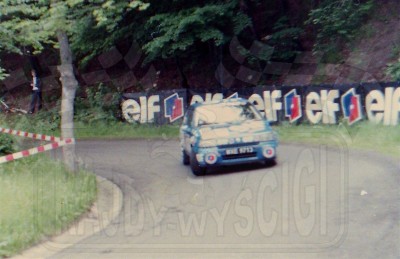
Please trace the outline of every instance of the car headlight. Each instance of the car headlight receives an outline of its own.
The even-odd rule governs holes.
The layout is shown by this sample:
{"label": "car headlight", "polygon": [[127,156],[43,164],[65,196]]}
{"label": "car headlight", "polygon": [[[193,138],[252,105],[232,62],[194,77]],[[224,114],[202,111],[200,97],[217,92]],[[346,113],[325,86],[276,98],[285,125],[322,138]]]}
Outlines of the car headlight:
{"label": "car headlight", "polygon": [[214,147],[217,146],[217,140],[200,140],[199,143],[199,147],[204,148],[210,147]]}

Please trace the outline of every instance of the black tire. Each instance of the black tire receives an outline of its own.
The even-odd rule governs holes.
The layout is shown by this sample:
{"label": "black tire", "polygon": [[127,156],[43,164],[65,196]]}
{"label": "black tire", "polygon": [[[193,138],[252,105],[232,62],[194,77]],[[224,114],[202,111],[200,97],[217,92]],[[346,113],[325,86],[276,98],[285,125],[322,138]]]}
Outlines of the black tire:
{"label": "black tire", "polygon": [[190,161],[190,166],[193,174],[197,176],[201,176],[205,174],[206,172],[206,168],[204,167],[199,166],[199,164],[194,153],[195,152],[191,152]]}
{"label": "black tire", "polygon": [[182,154],[182,163],[185,165],[189,165],[190,163],[190,158],[183,149]]}

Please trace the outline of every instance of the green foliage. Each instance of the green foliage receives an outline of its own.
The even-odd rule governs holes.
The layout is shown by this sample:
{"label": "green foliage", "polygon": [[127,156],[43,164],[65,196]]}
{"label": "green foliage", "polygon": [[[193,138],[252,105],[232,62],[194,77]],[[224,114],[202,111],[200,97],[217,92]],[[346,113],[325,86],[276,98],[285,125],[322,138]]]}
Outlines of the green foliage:
{"label": "green foliage", "polygon": [[[60,123],[61,119],[60,112],[60,107],[59,103],[54,107],[49,110],[44,109],[31,115],[24,115],[13,113],[4,114],[0,114],[0,121],[2,121],[2,126],[29,132],[35,133],[39,133],[49,135],[60,135]],[[17,140],[21,140],[18,137]]]}
{"label": "green foliage", "polygon": [[35,123],[33,128],[31,129],[37,132],[52,132],[57,131],[60,127],[61,120],[60,107],[60,102],[59,100],[57,105],[51,109],[46,111],[42,111],[35,114],[33,119]]}
{"label": "green foliage", "polygon": [[59,0],[23,1],[16,0],[12,1],[2,1],[0,4],[1,13],[0,18],[0,35],[8,35],[7,44],[1,43],[2,47],[15,52],[20,52],[19,46],[29,46],[38,51],[42,51],[44,44],[55,43],[55,37],[58,30],[62,30],[72,34],[79,32],[82,28],[82,21],[87,21],[87,17],[91,17],[95,21],[94,25],[112,30],[116,27],[122,18],[127,12],[138,9],[141,10],[145,9],[149,5],[137,0],[128,1],[124,0],[115,0],[93,1],[89,4],[84,0]]}
{"label": "green foliage", "polygon": [[136,0],[132,1],[123,1],[108,0],[104,1],[101,1],[101,8],[93,8],[92,13],[97,22],[97,26],[101,27],[105,26],[109,32],[110,31],[114,30],[120,21],[121,21],[128,11],[137,9],[144,10],[148,8],[149,4],[141,2]]}
{"label": "green foliage", "polygon": [[25,131],[35,133],[40,133],[50,135],[59,135],[59,131],[61,118],[60,113],[60,101],[58,101],[56,106],[55,106],[49,110],[44,109],[31,115],[25,115],[9,113],[0,115],[0,119],[2,122],[4,128],[6,126],[11,128]]}
{"label": "green foliage", "polygon": [[4,69],[0,67],[0,81],[3,80],[8,76],[9,76],[5,71]]}
{"label": "green foliage", "polygon": [[289,25],[289,20],[285,15],[276,22],[273,28],[273,33],[268,43],[274,47],[274,52],[273,57],[274,59],[286,61],[291,59],[296,56],[299,52],[300,45],[298,40],[303,31],[300,27],[293,27]]}
{"label": "green foliage", "polygon": [[343,57],[339,47],[338,44],[328,44],[323,47],[323,51],[322,50],[319,52],[323,52],[323,59],[322,62],[327,63],[332,63],[334,64],[339,63],[342,61]]}
{"label": "green foliage", "polygon": [[391,58],[395,58],[399,56],[400,56],[400,43],[393,43],[393,47],[391,53]]}
{"label": "green foliage", "polygon": [[[118,103],[120,95],[118,92],[101,84],[99,86],[88,88],[83,96],[84,97],[77,97],[75,101],[75,120],[78,124],[85,125],[89,125],[97,123],[103,123],[107,125],[118,121],[118,115],[120,111],[119,103]],[[54,107],[48,110],[42,110],[32,115],[18,115],[14,114],[0,115],[0,119],[4,122],[5,126],[8,124],[10,128],[21,130],[34,133],[41,133],[51,135],[59,135],[61,118],[60,111],[60,100]],[[0,137],[4,136],[4,144],[2,138],[0,138],[2,145],[10,146],[6,140],[8,135],[1,134]],[[3,148],[6,150],[11,150],[7,148]]]}
{"label": "green foliage", "polygon": [[360,27],[365,17],[369,14],[373,7],[373,0],[370,0],[364,3],[354,0],[325,0],[322,5],[310,12],[309,17],[306,23],[315,25],[317,30],[316,43],[314,46],[314,51],[327,52],[334,50],[336,46],[354,39],[356,32]]}
{"label": "green foliage", "polygon": [[113,1],[109,0],[104,2],[101,6],[91,4],[90,6],[81,3],[76,7],[73,13],[75,24],[71,38],[71,47],[78,59],[79,64],[83,67],[95,56],[109,49],[114,46],[121,40],[132,36],[134,27],[138,28],[137,22],[132,20],[138,15],[137,10],[143,11],[149,7],[149,3],[144,3],[140,1]]}
{"label": "green foliage", "polygon": [[3,156],[15,152],[14,143],[14,138],[11,136],[6,134],[0,133],[0,156]]}
{"label": "green foliage", "polygon": [[[389,64],[388,65],[385,72],[386,72],[386,75],[391,76],[394,80],[399,81],[400,81],[400,57],[397,61]],[[393,48],[391,53],[391,57],[393,58],[398,57],[400,56],[400,44],[393,43]]]}
{"label": "green foliage", "polygon": [[75,119],[79,122],[91,124],[97,122],[115,122],[117,119],[116,115],[119,110],[118,102],[120,94],[118,92],[112,91],[112,89],[101,84],[96,87],[90,87],[86,89],[86,98],[82,97],[77,97],[75,104]]}
{"label": "green foliage", "polygon": [[245,48],[241,45],[238,46],[237,49],[242,56],[246,57],[246,58],[249,63],[249,64],[253,65],[260,61],[268,61],[272,58],[271,57],[274,52],[274,48],[266,44],[256,41],[253,44],[257,45],[258,49],[257,53],[253,53],[248,49]]}
{"label": "green foliage", "polygon": [[149,32],[149,36],[143,47],[147,55],[146,61],[151,61],[158,57],[165,58],[173,57],[187,51],[197,43],[210,43],[215,46],[220,46],[229,41],[231,37],[238,34],[251,23],[249,18],[238,10],[238,4],[237,1],[214,3],[206,4],[203,6],[192,6],[189,8],[163,12],[150,16],[144,27]]}
{"label": "green foliage", "polygon": [[256,50],[257,48],[256,54],[240,45],[238,46],[238,50],[240,54],[246,58],[248,63],[251,65],[257,64],[259,62],[267,62],[273,60],[288,61],[294,57],[299,53],[300,45],[298,40],[303,31],[301,28],[295,27],[290,26],[289,20],[285,15],[277,21],[273,27],[273,33],[267,37],[267,44],[257,41],[252,42]]}
{"label": "green foliage", "polygon": [[[39,53],[46,47],[53,46],[58,47],[56,36],[58,31],[66,32],[69,36],[73,36],[75,40],[84,35],[93,29],[98,28],[106,32],[112,31],[119,26],[119,24],[127,14],[146,9],[149,5],[139,0],[113,0],[91,1],[89,5],[86,0],[52,0],[30,1],[11,0],[11,1],[0,1],[0,39],[0,50],[5,50],[11,52],[22,54],[22,50],[26,48],[33,49],[33,53]],[[87,44],[83,48],[82,52],[89,53],[97,53],[99,49],[104,50],[104,44],[92,49],[90,42],[86,42]],[[107,39],[106,34],[100,39]]]}
{"label": "green foliage", "polygon": [[[54,35],[56,28],[54,27],[55,21],[60,19],[59,11],[61,10],[60,5],[54,3],[54,9],[49,1],[39,1],[35,3],[27,1],[14,1],[2,1],[0,4],[1,13],[0,20],[1,33],[0,34],[7,35],[5,44],[4,41],[0,43],[1,48],[11,52],[22,53],[21,48],[27,46],[32,47],[35,51],[39,52],[44,49],[44,44],[53,43],[51,36]],[[68,24],[64,22],[64,27],[67,28]],[[57,14],[57,17],[52,18],[53,14]]]}
{"label": "green foliage", "polygon": [[80,66],[85,67],[91,59],[97,55],[106,51],[115,45],[119,40],[124,38],[130,34],[129,28],[125,27],[125,28],[109,32],[103,27],[97,27],[93,17],[88,16],[77,21],[77,28],[80,27],[76,31],[71,37],[71,48],[72,48]]}
{"label": "green foliage", "polygon": [[400,79],[400,58],[397,60],[399,61],[389,64],[386,70],[386,74],[390,76],[395,80],[399,81]]}

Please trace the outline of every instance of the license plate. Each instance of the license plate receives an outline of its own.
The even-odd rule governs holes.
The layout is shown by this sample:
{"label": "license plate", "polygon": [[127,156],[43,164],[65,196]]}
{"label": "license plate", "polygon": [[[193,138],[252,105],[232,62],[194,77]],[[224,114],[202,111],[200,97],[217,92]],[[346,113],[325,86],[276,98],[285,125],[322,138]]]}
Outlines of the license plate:
{"label": "license plate", "polygon": [[227,149],[226,151],[226,155],[236,155],[241,154],[252,153],[253,151],[253,147],[238,147],[240,148],[235,148]]}

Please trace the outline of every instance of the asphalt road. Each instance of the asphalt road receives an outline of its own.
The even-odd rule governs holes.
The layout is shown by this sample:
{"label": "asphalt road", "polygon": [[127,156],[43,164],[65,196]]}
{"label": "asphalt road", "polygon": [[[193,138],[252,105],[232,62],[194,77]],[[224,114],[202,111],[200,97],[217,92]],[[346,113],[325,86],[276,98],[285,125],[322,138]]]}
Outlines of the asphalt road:
{"label": "asphalt road", "polygon": [[122,140],[118,141],[82,141],[77,143],[77,150],[81,160],[89,169],[117,184],[124,194],[123,208],[119,217],[103,231],[55,255],[54,258],[347,258],[398,258],[400,254],[399,198],[400,166],[398,161],[371,153],[350,151],[345,144],[333,149],[322,146],[306,146],[282,144],[278,150],[278,164],[271,167],[252,165],[218,168],[212,170],[209,175],[200,178],[192,175],[189,167],[182,165],[178,141],[174,140]]}

